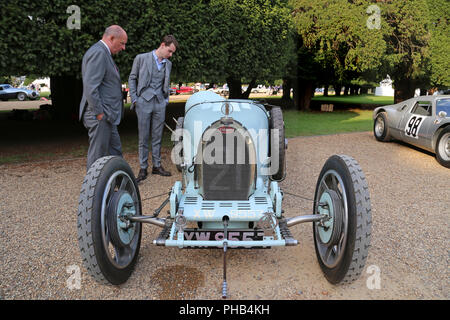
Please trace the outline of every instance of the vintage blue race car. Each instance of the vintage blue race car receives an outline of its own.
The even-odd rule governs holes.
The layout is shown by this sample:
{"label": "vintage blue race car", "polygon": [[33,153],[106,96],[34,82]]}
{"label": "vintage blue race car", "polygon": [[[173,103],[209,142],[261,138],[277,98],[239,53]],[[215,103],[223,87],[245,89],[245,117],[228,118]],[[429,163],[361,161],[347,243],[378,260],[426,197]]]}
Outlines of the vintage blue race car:
{"label": "vintage blue race car", "polygon": [[[172,159],[181,173],[170,191],[164,194],[168,197],[152,215],[143,215],[139,189],[132,170],[123,158],[111,156],[98,159],[88,171],[81,189],[78,211],[78,240],[85,267],[96,280],[102,283],[122,284],[130,277],[138,257],[142,231],[141,223],[149,223],[162,229],[159,235],[152,243],[157,246],[181,248],[218,248],[224,252],[222,296],[227,298],[226,254],[229,249],[260,249],[276,247],[295,246],[299,244],[289,230],[299,223],[311,223],[318,262],[327,280],[333,284],[351,282],[358,278],[364,267],[370,245],[371,229],[371,210],[369,190],[364,174],[355,159],[345,155],[334,155],[327,160],[318,176],[312,209],[308,214],[287,217],[282,207],[284,193],[280,185],[286,175],[286,159],[287,145],[284,133],[284,122],[281,108],[250,100],[227,99],[211,91],[202,91],[192,95],[186,103],[184,116],[177,119],[173,140],[175,144],[172,153]],[[157,217],[167,203],[170,207],[166,218]]]}
{"label": "vintage blue race car", "polygon": [[39,94],[37,91],[21,88],[15,88],[8,84],[0,84],[0,99],[4,101],[8,100],[9,99],[18,99],[19,101],[23,101],[27,98],[34,100],[38,98],[39,98]]}
{"label": "vintage blue race car", "polygon": [[373,112],[374,125],[373,128],[374,135],[377,140],[384,142],[396,139],[429,151],[435,153],[437,161],[444,166],[450,168],[450,95],[437,95],[435,96],[423,96],[417,97],[392,105],[384,106],[376,108]]}

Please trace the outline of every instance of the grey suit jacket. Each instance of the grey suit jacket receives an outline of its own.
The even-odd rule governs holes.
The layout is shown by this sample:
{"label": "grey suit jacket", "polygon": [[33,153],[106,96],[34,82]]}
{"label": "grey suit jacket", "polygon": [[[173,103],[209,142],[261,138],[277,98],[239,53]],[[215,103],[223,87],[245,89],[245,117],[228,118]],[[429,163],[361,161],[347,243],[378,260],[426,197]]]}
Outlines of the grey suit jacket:
{"label": "grey suit jacket", "polygon": [[[134,60],[128,83],[131,101],[136,101],[141,94],[144,89],[149,86],[152,75],[152,61],[154,58],[152,52],[148,52],[141,54],[137,55]],[[163,87],[163,92],[164,98],[168,98],[169,94],[170,78],[172,64],[168,59],[166,62],[166,69]]]}
{"label": "grey suit jacket", "polygon": [[119,125],[123,112],[123,106],[121,82],[119,71],[113,60],[111,55],[105,45],[99,41],[89,48],[83,57],[82,64],[83,95],[80,105],[79,119],[81,120],[85,111],[90,110],[96,115],[104,113],[107,120],[114,125]]}

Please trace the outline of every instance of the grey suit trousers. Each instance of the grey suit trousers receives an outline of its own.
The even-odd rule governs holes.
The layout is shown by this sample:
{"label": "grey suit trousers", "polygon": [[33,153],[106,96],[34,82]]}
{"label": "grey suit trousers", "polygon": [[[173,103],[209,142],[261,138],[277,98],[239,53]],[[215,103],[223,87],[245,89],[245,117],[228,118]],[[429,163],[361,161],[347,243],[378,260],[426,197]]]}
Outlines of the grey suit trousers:
{"label": "grey suit trousers", "polygon": [[117,128],[117,126],[110,123],[105,116],[99,121],[91,110],[87,109],[83,115],[83,124],[88,129],[89,143],[89,147],[87,157],[87,170],[89,170],[90,166],[98,159],[104,156],[113,155],[122,156],[122,150],[120,138]]}
{"label": "grey suit trousers", "polygon": [[138,124],[139,140],[138,144],[139,150],[139,160],[141,169],[148,169],[149,141],[149,137],[151,129],[152,162],[154,168],[161,166],[161,144],[165,119],[166,103],[164,100],[161,104],[155,96],[150,101],[146,101],[143,97],[139,97],[136,104],[136,112],[138,120]]}

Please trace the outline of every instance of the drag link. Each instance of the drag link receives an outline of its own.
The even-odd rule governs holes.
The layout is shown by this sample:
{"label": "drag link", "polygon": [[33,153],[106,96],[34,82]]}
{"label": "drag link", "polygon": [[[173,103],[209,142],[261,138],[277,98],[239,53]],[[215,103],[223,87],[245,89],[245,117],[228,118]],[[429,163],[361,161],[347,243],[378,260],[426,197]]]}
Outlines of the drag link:
{"label": "drag link", "polygon": [[222,294],[222,298],[225,299],[227,298],[227,289],[226,270],[226,257],[227,249],[228,241],[227,243],[228,234],[227,230],[228,222],[228,218],[226,215],[223,220],[224,228],[224,240],[223,247],[224,251],[223,262],[223,277]]}

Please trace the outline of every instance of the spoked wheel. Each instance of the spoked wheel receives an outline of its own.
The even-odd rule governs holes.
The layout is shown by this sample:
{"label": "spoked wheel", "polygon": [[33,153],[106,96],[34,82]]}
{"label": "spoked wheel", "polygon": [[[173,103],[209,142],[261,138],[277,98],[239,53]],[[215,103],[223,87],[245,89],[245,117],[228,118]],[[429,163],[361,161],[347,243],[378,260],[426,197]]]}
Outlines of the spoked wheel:
{"label": "spoked wheel", "polygon": [[141,223],[132,223],[125,217],[135,215],[141,215],[141,202],[138,187],[131,169],[122,157],[109,156],[98,159],[91,167],[85,177],[80,194],[78,213],[78,240],[83,262],[89,273],[98,281],[102,283],[121,284],[129,278],[137,261],[141,238]]}
{"label": "spoked wheel", "polygon": [[364,174],[356,160],[348,156],[342,155],[334,155],[328,159],[323,167],[317,182],[314,203],[314,214],[323,214],[328,215],[328,220],[314,223],[313,228],[316,255],[327,280],[331,283],[350,282],[358,278],[364,267],[370,245],[371,229],[371,208],[368,187]]}

